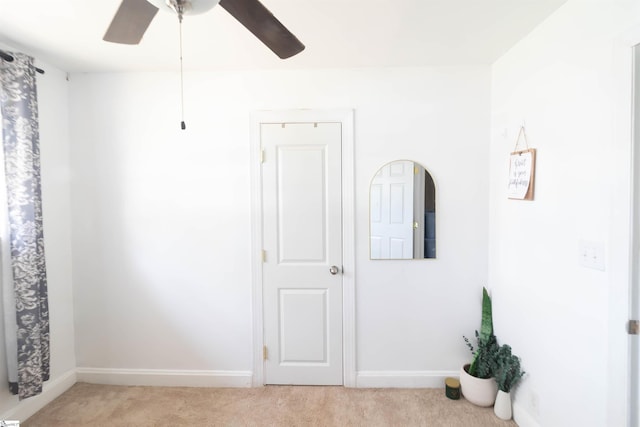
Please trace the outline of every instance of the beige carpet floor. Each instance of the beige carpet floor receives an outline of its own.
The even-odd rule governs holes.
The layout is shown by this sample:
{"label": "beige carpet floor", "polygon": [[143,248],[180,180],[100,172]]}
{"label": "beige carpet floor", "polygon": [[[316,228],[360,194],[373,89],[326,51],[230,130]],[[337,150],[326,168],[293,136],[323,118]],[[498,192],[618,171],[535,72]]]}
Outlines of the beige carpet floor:
{"label": "beige carpet floor", "polygon": [[115,386],[78,383],[22,424],[24,427],[91,426],[324,426],[429,426],[437,427],[516,426],[513,421],[508,422],[498,419],[491,408],[479,408],[462,399],[456,401],[445,398],[444,389],[351,389],[335,387],[270,386],[258,388],[192,388]]}

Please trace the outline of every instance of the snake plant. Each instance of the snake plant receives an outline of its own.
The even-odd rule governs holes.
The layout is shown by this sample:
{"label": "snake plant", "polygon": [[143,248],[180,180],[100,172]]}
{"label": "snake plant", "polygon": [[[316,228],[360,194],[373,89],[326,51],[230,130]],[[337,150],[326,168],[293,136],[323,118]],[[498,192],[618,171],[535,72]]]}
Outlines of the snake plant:
{"label": "snake plant", "polygon": [[489,378],[493,376],[497,368],[497,358],[499,347],[495,336],[493,333],[492,310],[491,300],[486,289],[483,286],[482,313],[482,318],[480,332],[475,331],[477,343],[477,349],[472,345],[468,338],[463,336],[464,340],[474,356],[468,371],[470,375],[480,378]]}

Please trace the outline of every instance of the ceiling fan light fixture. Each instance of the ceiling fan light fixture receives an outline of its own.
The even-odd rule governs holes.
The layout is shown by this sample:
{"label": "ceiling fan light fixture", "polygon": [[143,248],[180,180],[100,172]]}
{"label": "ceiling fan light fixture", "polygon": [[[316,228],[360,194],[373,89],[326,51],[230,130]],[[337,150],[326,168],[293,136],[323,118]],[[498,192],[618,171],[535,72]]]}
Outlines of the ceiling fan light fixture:
{"label": "ceiling fan light fixture", "polygon": [[181,7],[183,15],[193,15],[205,13],[210,10],[218,4],[221,0],[147,0],[147,1],[161,10],[176,13],[180,13],[179,10]]}

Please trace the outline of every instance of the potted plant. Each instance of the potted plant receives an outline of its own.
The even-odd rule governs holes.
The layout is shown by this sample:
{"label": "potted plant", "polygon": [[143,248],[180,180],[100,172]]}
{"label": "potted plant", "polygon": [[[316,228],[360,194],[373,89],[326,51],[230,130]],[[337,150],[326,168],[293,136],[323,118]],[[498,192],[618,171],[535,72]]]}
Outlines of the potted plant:
{"label": "potted plant", "polygon": [[470,402],[479,406],[492,406],[495,401],[498,388],[494,377],[497,367],[497,359],[499,347],[495,335],[493,334],[492,311],[491,300],[486,289],[483,287],[482,318],[480,332],[475,331],[475,334],[477,343],[475,347],[467,337],[463,337],[466,343],[473,355],[473,359],[471,363],[463,366],[460,372],[460,376],[461,390],[464,397]]}
{"label": "potted plant", "polygon": [[495,375],[496,382],[499,390],[497,394],[494,410],[495,414],[500,418],[504,420],[508,420],[512,418],[511,397],[510,392],[516,383],[521,379],[525,372],[521,370],[520,360],[516,355],[512,354],[512,350],[510,346],[505,344],[500,347],[497,354],[497,369]]}

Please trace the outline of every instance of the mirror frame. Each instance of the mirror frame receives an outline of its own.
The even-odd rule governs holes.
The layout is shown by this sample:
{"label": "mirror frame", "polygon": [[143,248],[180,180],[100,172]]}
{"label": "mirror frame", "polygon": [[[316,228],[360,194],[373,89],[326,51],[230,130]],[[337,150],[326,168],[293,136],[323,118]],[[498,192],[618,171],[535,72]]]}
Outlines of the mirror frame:
{"label": "mirror frame", "polygon": [[[369,260],[411,260],[436,259],[437,237],[437,192],[436,183],[428,169],[422,164],[413,160],[399,159],[385,163],[377,169],[370,181],[369,188]],[[374,257],[374,237],[373,233],[374,225],[374,204],[377,198],[379,207],[375,210],[380,212],[378,218],[384,221],[382,210],[383,198],[391,199],[391,188],[386,191],[381,187],[377,197],[374,193],[375,180],[385,172],[385,168],[389,168],[387,182],[379,185],[411,185],[412,192],[411,197],[413,208],[411,212],[401,209],[395,211],[397,216],[401,220],[395,224],[402,224],[400,230],[411,243],[412,247],[407,249],[406,243],[400,250],[406,253],[410,249],[412,256],[394,257],[390,255]],[[396,175],[391,176],[391,167],[395,164],[403,163],[406,167],[408,162],[412,163],[410,172],[404,167],[397,170]],[[424,179],[416,187],[416,167],[422,172]],[[387,217],[394,215],[389,205]],[[410,221],[411,233],[404,227]],[[416,190],[420,192],[417,200],[414,196]],[[415,206],[418,202],[423,206]],[[424,244],[417,244],[418,240]],[[420,186],[425,189],[420,191]],[[417,251],[419,257],[415,257]],[[418,200],[423,200],[422,204]],[[392,182],[395,178],[396,182]]]}

